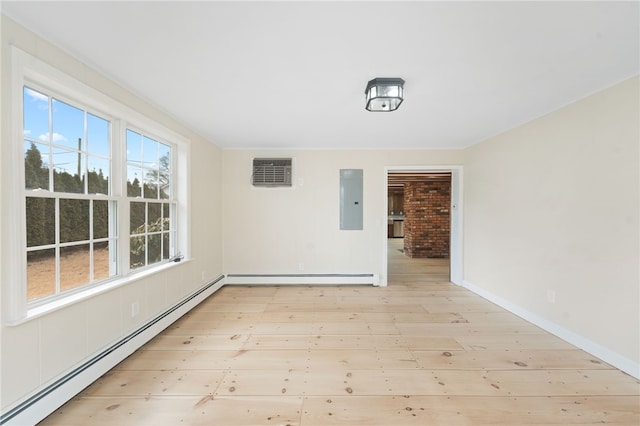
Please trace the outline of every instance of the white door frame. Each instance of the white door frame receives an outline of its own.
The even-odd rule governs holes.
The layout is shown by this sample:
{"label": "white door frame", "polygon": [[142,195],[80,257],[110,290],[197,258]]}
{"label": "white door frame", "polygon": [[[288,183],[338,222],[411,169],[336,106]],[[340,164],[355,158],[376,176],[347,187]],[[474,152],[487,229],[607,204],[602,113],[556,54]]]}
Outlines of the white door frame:
{"label": "white door frame", "polygon": [[[462,221],[463,205],[462,198],[463,166],[446,166],[385,166],[384,170],[384,185],[385,191],[388,187],[388,177],[390,171],[436,172],[446,171],[450,171],[452,176],[451,183],[450,228],[450,281],[461,286],[463,282]],[[387,226],[383,226],[383,260],[382,273],[380,279],[380,286],[388,286],[388,233]],[[388,196],[385,196],[383,218],[383,223],[387,224],[388,216]]]}

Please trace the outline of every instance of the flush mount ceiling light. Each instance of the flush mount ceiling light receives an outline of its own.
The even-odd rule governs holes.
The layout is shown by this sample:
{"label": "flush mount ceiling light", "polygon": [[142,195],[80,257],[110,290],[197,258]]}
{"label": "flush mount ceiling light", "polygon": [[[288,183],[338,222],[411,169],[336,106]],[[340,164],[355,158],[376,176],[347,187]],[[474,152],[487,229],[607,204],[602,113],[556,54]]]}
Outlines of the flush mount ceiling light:
{"label": "flush mount ceiling light", "polygon": [[388,112],[396,110],[403,101],[403,90],[404,80],[400,78],[376,78],[369,81],[365,90],[366,98],[366,108],[368,111],[381,112]]}

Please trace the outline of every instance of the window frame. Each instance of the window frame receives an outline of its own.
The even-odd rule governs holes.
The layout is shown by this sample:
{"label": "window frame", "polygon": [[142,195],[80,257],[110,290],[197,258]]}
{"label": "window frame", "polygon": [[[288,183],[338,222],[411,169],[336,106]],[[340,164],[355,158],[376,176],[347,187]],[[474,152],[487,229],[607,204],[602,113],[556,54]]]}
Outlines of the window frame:
{"label": "window frame", "polygon": [[[10,142],[3,153],[11,159],[7,174],[9,180],[2,187],[21,188],[5,199],[11,206],[8,210],[8,252],[4,259],[8,265],[2,276],[10,285],[3,285],[3,322],[8,325],[16,325],[93,296],[161,271],[176,264],[170,259],[131,270],[129,266],[129,204],[133,199],[127,197],[126,186],[127,182],[126,128],[137,129],[171,147],[171,165],[172,187],[169,202],[173,203],[175,212],[172,219],[175,229],[172,243],[181,259],[190,260],[189,225],[188,221],[190,184],[188,171],[190,147],[189,140],[146,116],[16,47],[11,46],[11,88],[10,92],[11,118],[9,125]],[[111,122],[111,165],[110,178],[111,194],[95,199],[108,200],[117,206],[115,217],[109,220],[117,222],[116,239],[117,272],[115,276],[81,286],[55,295],[31,301],[27,301],[26,242],[26,197],[34,192],[25,188],[23,117],[23,86],[37,90],[105,119]],[[88,199],[90,194],[78,194],[47,191],[46,196],[59,198]],[[146,198],[139,201],[154,201]]]}
{"label": "window frame", "polygon": [[[29,300],[27,276],[24,283],[27,287],[27,307],[31,308],[40,306],[76,292],[80,292],[90,287],[98,286],[109,280],[117,278],[119,269],[119,233],[116,226],[121,209],[118,201],[114,194],[111,172],[114,168],[114,159],[110,149],[109,157],[109,188],[106,194],[96,194],[85,192],[88,188],[88,176],[86,177],[82,193],[55,191],[55,180],[52,175],[55,169],[55,165],[50,157],[51,152],[47,155],[49,188],[44,190],[26,189],[24,171],[22,175],[22,202],[26,203],[27,198],[41,198],[54,200],[55,218],[55,241],[49,244],[29,247],[27,243],[22,249],[25,253],[46,249],[56,250],[54,259],[56,273],[54,279],[54,293],[35,299]],[[109,216],[108,237],[95,238],[91,226],[87,240],[69,241],[60,241],[60,231],[58,227],[60,219],[60,200],[82,200],[89,201],[89,225],[93,223],[93,201],[106,201],[108,205]],[[109,277],[102,279],[94,280],[94,250],[90,246],[89,253],[89,281],[66,290],[62,290],[62,284],[60,274],[62,267],[62,251],[66,248],[87,244],[91,246],[97,242],[109,242]],[[113,130],[114,117],[46,87],[39,83],[25,78],[23,86],[46,96],[50,99],[49,105],[51,109],[54,99],[81,110],[85,113],[107,120],[109,124],[109,138],[110,148],[115,138]],[[57,144],[46,142],[37,142],[42,145],[47,145],[51,149],[55,150]],[[31,142],[37,139],[33,137],[27,138],[23,135],[22,142]],[[90,153],[83,147],[79,152],[84,156]],[[24,95],[21,104],[21,118],[24,110]],[[23,221],[26,226],[26,206]],[[86,165],[84,172],[89,169]]]}
{"label": "window frame", "polygon": [[[126,185],[128,181],[126,175],[130,163],[126,155],[123,156],[124,164],[123,171],[125,175],[122,180],[124,184],[122,195],[130,207],[133,202],[145,204],[145,223],[148,223],[148,205],[152,203],[164,205],[169,205],[170,215],[169,244],[173,254],[169,253],[169,258],[176,258],[182,255],[179,250],[178,239],[177,235],[179,231],[177,224],[178,210],[178,203],[174,194],[177,181],[176,170],[176,146],[173,144],[154,134],[132,125],[128,125],[123,128],[124,135],[123,146],[127,147],[127,132],[134,132],[151,139],[157,143],[166,145],[170,147],[170,189],[169,198],[164,199],[159,197],[155,198],[144,198],[144,189],[141,196],[136,197],[128,195],[128,191]],[[157,235],[157,232],[151,232],[147,229],[144,233],[136,234],[132,233],[130,227],[130,214],[127,214],[127,225],[126,233],[122,234],[128,241],[126,253],[130,253],[129,246],[131,239],[135,236],[144,236],[146,241],[145,245],[148,246],[148,235]],[[145,249],[145,265],[134,268],[131,267],[130,259],[128,255],[126,265],[128,271],[134,271],[143,270],[165,262],[162,258],[162,252],[160,262],[149,263],[148,258],[148,251]],[[126,212],[130,213],[132,209],[128,208]]]}

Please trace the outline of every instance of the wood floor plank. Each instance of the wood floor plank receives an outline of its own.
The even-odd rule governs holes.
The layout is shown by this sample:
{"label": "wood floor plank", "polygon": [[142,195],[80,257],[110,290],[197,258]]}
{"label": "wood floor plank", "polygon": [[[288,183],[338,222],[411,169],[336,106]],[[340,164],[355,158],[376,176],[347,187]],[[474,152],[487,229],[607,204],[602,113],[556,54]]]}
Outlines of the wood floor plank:
{"label": "wood floor plank", "polygon": [[445,426],[468,425],[580,425],[601,423],[621,425],[638,425],[640,420],[637,410],[637,397],[521,397],[505,398],[483,397],[408,396],[344,396],[316,397],[308,396],[304,398],[301,423],[306,426],[345,425],[381,426],[394,425],[440,425]]}
{"label": "wood floor plank", "polygon": [[243,347],[246,350],[273,350],[277,349],[282,350],[298,349],[308,350],[311,345],[311,337],[307,334],[301,334],[290,335],[284,334],[262,335],[252,335],[245,343]]}
{"label": "wood floor plank", "polygon": [[526,326],[531,324],[517,315],[505,311],[500,312],[466,312],[463,314],[465,319],[466,319],[473,324],[512,324]]}
{"label": "wood floor plank", "polygon": [[225,312],[211,311],[202,309],[201,305],[199,305],[189,312],[180,319],[173,324],[172,325],[173,327],[182,323],[188,323],[193,321],[197,321],[213,323],[217,323],[223,321],[227,318],[229,314]]}
{"label": "wood floor plank", "polygon": [[331,370],[316,374],[309,374],[307,378],[308,388],[306,395],[326,396],[339,395],[347,396],[352,395],[356,396],[361,395],[440,395],[444,394],[438,381],[434,379],[431,371],[419,369],[393,369],[382,368],[373,370],[350,369],[345,371]]}
{"label": "wood floor plank", "polygon": [[209,426],[216,425],[284,425],[295,426],[300,425],[302,398],[283,395],[273,397],[264,396],[246,397],[233,397],[217,396],[208,400],[199,407],[200,411],[195,411],[183,424]]}
{"label": "wood floor plank", "polygon": [[317,305],[298,301],[298,303],[280,304],[268,304],[264,312],[307,312],[311,311],[320,312],[341,312],[349,314],[356,312],[379,312],[383,313],[387,312],[428,312],[422,304],[388,304],[384,305],[358,304],[319,304]]}
{"label": "wood floor plank", "polygon": [[583,351],[576,349],[568,350],[482,350],[478,351],[450,350],[439,351],[433,350],[416,350],[412,351],[418,362],[423,368],[440,369],[499,369],[503,370],[510,369],[536,369],[545,370],[568,369],[583,369],[587,370],[602,369],[612,369],[612,367]]}
{"label": "wood floor plank", "polygon": [[225,370],[231,368],[233,358],[241,351],[205,350],[138,350],[114,368],[117,370],[127,370],[131,371],[142,370],[202,370],[206,369],[219,370]]}
{"label": "wood floor plank", "polygon": [[232,288],[234,290],[226,291],[224,287],[217,292],[218,296],[218,302],[211,302],[211,300],[203,300],[198,306],[198,308],[207,309],[207,306],[216,306],[221,303],[269,303],[273,300],[273,295],[277,290],[274,288],[268,289],[270,294],[260,294],[255,290],[251,289],[249,292],[243,291],[237,291],[237,289],[232,286],[227,286],[226,289]]}
{"label": "wood floor plank", "polygon": [[338,312],[315,312],[314,317],[314,322],[318,323],[333,322],[348,322],[346,323],[354,322],[358,323],[367,322],[367,318],[364,313],[363,313],[358,310],[354,310],[353,312],[346,312],[342,311]]}
{"label": "wood floor plank", "polygon": [[147,395],[152,396],[194,396],[214,393],[225,375],[226,371],[218,370],[173,370],[140,370],[134,371],[114,370],[102,377],[82,392],[82,396],[105,396],[118,397]]}
{"label": "wood floor plank", "polygon": [[552,349],[574,349],[575,347],[559,338],[548,333],[530,334],[520,335],[514,333],[503,335],[499,334],[481,335],[455,335],[456,340],[467,350],[500,350],[523,349],[537,350]]}
{"label": "wood floor plank", "polygon": [[313,371],[328,371],[332,369],[340,370],[340,371],[357,368],[370,369],[380,368],[378,354],[374,351],[333,350],[315,350],[310,353],[308,366]]}
{"label": "wood floor plank", "polygon": [[164,336],[179,336],[183,337],[198,336],[223,336],[248,335],[252,334],[255,323],[245,323],[229,321],[225,321],[219,322],[211,322],[199,321],[185,322],[173,327],[168,327],[163,333]]}
{"label": "wood floor plank", "polygon": [[399,347],[411,349],[413,352],[417,350],[435,350],[454,351],[463,349],[462,345],[453,337],[437,336],[421,336],[404,335],[397,337],[397,346]]}
{"label": "wood floor plank", "polygon": [[[523,335],[532,335],[547,336],[548,334],[539,328],[531,324],[519,325],[511,323],[501,324],[477,324],[457,322],[447,323],[404,323],[396,322],[395,326],[399,329],[402,334],[412,335],[435,336],[456,336],[465,337],[465,341],[472,345],[475,337],[479,337],[481,341],[486,337],[494,336],[497,339],[514,341],[519,337]],[[559,341],[559,338],[542,338],[546,341]]]}
{"label": "wood floor plank", "polygon": [[[183,398],[150,398],[146,397],[130,398],[111,397],[113,398],[77,398],[73,400],[74,404],[67,403],[42,422],[40,426],[58,425],[73,426],[108,426],[112,425],[133,426],[170,426],[178,424],[184,424],[186,419],[192,416],[191,412],[198,403],[201,397]],[[82,401],[81,405],[76,401]]]}
{"label": "wood floor plank", "polygon": [[379,345],[379,341],[375,335],[365,334],[360,335],[356,334],[349,335],[316,335],[311,337],[310,342],[310,348],[316,350],[329,350],[333,349],[352,350],[376,350]]}
{"label": "wood floor plank", "polygon": [[307,336],[315,332],[316,328],[314,323],[308,322],[270,322],[268,323],[260,323],[255,326],[253,330],[253,335],[303,335]]}
{"label": "wood floor plank", "polygon": [[249,335],[237,334],[231,335],[205,335],[187,336],[161,335],[151,341],[143,347],[147,350],[237,350],[242,348]]}
{"label": "wood floor plank", "polygon": [[328,304],[333,305],[337,305],[337,296],[323,294],[319,294],[315,292],[308,292],[298,291],[295,293],[285,293],[280,292],[275,295],[271,303],[279,305],[295,305],[301,302],[317,305]]}
{"label": "wood floor plank", "polygon": [[210,312],[220,312],[224,313],[235,312],[240,312],[244,313],[251,312],[263,312],[265,307],[268,304],[262,303],[239,303],[235,302],[233,303],[229,303],[209,304],[207,311]]}
{"label": "wood floor plank", "polygon": [[287,370],[235,370],[228,373],[224,378],[216,390],[215,395],[230,396],[277,396],[281,395],[294,396],[303,396],[308,390],[308,373],[304,370],[289,369]]}
{"label": "wood floor plank", "polygon": [[235,354],[231,364],[229,370],[288,370],[292,369],[299,370],[307,370],[311,364],[310,357],[310,351],[307,349],[287,349],[285,350],[243,350]]}
{"label": "wood floor plank", "polygon": [[406,368],[413,369],[417,368],[417,362],[409,350],[394,350],[376,351],[366,350],[362,351],[350,350],[314,350],[310,352],[309,367],[312,371],[321,373],[325,371],[357,369],[376,370],[384,368],[392,368],[399,369]]}
{"label": "wood floor plank", "polygon": [[368,324],[377,323],[388,324],[394,322],[394,313],[384,312],[368,312],[362,314]]}
{"label": "wood floor plank", "polygon": [[371,333],[369,325],[365,322],[322,322],[314,324],[313,332],[311,333],[321,335],[356,335],[369,334]]}
{"label": "wood floor plank", "polygon": [[279,286],[244,285],[227,285],[220,290],[215,294],[220,294],[227,297],[227,293],[234,297],[241,297],[246,295],[251,296],[273,296],[283,289]]}
{"label": "wood floor plank", "polygon": [[283,322],[297,322],[295,323],[304,322],[315,322],[317,317],[317,313],[312,311],[304,312],[264,312],[261,316],[259,322],[276,322],[274,323]]}
{"label": "wood floor plank", "polygon": [[279,396],[275,397],[239,397],[230,398],[208,395],[200,397],[162,398],[158,397],[122,398],[82,398],[82,404],[78,405],[67,404],[39,424],[42,426],[59,425],[72,426],[157,426],[200,425],[204,426],[219,425],[300,425],[300,412],[302,401],[300,397]]}
{"label": "wood floor plank", "polygon": [[373,335],[396,335],[401,334],[393,322],[386,323],[376,322],[369,322],[368,325],[369,332]]}
{"label": "wood floor plank", "polygon": [[428,301],[424,301],[421,304],[427,312],[438,313],[456,312],[462,314],[470,312],[484,313],[491,312],[504,312],[504,310],[498,306],[483,299],[454,296],[447,297],[442,297],[432,298]]}
{"label": "wood floor plank", "polygon": [[620,395],[631,396],[640,394],[640,381],[623,374],[616,370],[585,370],[572,369],[570,370],[534,370],[530,371],[522,370],[511,370],[505,371],[501,370],[487,371],[485,376],[492,384],[508,391],[510,395],[544,396],[581,395],[592,395],[613,396]]}

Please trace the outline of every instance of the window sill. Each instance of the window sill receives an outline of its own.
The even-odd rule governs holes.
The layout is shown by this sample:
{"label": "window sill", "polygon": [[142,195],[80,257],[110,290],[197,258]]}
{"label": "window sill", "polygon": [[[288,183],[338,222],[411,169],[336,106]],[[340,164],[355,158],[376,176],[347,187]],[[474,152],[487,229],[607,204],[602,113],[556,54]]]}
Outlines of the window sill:
{"label": "window sill", "polygon": [[184,259],[179,262],[170,262],[148,269],[133,273],[125,277],[119,278],[101,285],[95,286],[79,292],[28,309],[25,316],[17,320],[4,323],[8,326],[16,326],[49,314],[72,305],[112,290],[167,270],[176,267],[181,264],[191,262]]}

